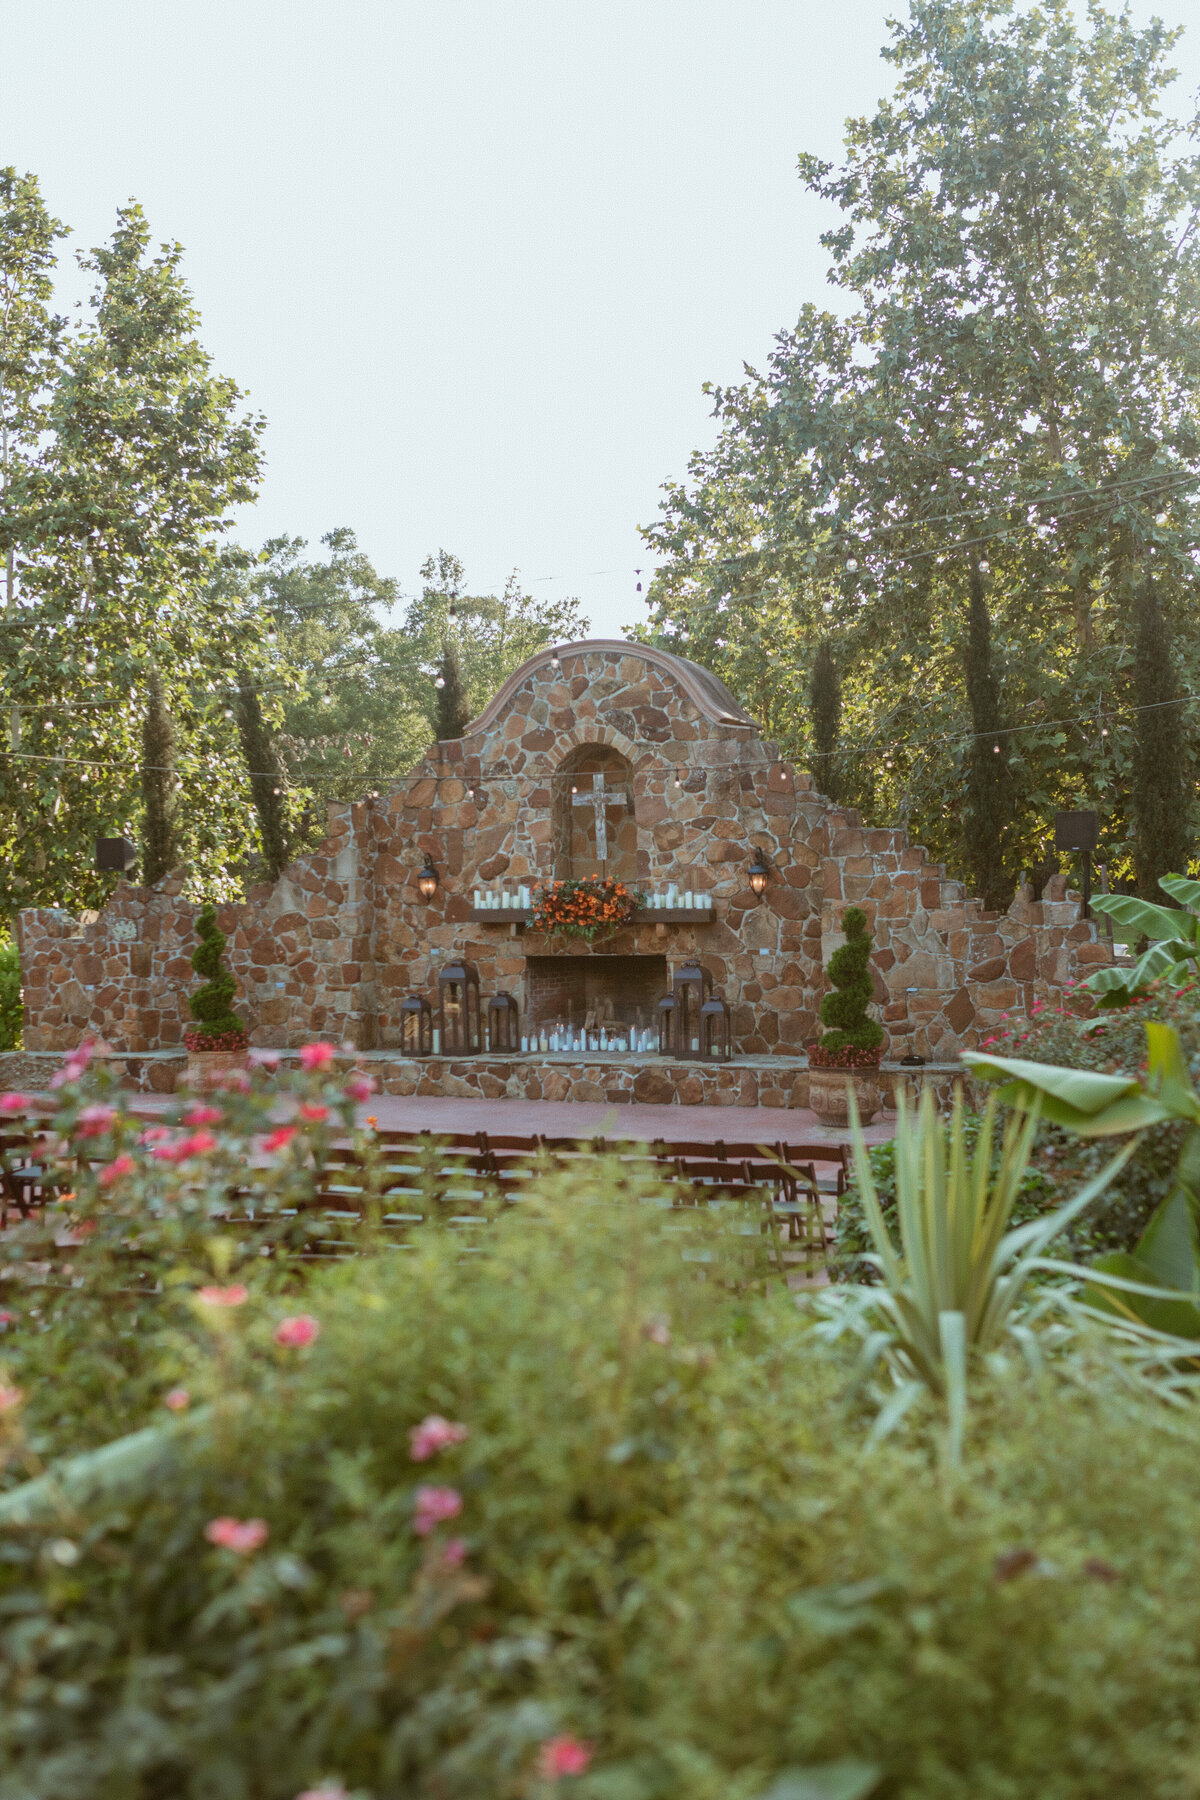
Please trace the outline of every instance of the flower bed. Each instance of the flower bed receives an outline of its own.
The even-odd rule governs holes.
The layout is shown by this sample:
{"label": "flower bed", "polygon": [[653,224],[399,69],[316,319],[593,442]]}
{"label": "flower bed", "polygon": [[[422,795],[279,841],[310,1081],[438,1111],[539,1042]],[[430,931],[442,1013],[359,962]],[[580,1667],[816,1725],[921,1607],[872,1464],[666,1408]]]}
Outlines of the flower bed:
{"label": "flower bed", "polygon": [[812,1043],[807,1049],[810,1068],[855,1071],[878,1070],[883,1054],[882,1048],[858,1049],[848,1045],[830,1050],[826,1049],[819,1043]]}
{"label": "flower bed", "polygon": [[560,880],[535,892],[532,923],[535,930],[593,941],[610,936],[632,921],[636,909],[644,897],[631,891],[620,881],[591,875],[580,880]]}

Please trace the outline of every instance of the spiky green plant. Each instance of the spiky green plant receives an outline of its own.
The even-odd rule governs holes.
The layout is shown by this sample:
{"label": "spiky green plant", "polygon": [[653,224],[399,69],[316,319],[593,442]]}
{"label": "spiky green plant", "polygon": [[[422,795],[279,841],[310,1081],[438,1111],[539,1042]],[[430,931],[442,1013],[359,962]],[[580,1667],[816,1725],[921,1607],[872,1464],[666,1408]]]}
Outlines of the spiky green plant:
{"label": "spiky green plant", "polygon": [[1049,1242],[1103,1191],[1135,1148],[1128,1144],[1080,1193],[1048,1215],[1011,1229],[1009,1224],[1040,1118],[1037,1106],[1007,1121],[994,1173],[993,1156],[997,1101],[990,1097],[974,1148],[967,1149],[961,1090],[957,1090],[949,1123],[939,1117],[930,1088],[923,1090],[913,1121],[905,1095],[899,1095],[895,1147],[896,1208],[901,1243],[894,1243],[876,1193],[867,1149],[851,1095],[851,1118],[856,1176],[883,1286],[870,1290],[881,1328],[872,1353],[888,1360],[898,1384],[884,1424],[898,1418],[924,1390],[944,1399],[949,1413],[949,1459],[960,1460],[966,1417],[970,1356],[993,1349],[1010,1326],[1027,1284]]}

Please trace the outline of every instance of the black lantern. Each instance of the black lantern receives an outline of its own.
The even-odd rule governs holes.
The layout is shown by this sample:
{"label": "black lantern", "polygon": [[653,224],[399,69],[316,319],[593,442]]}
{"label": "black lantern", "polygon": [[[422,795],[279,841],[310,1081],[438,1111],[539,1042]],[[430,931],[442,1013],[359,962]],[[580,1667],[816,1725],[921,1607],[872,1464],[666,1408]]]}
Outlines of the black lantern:
{"label": "black lantern", "polygon": [[663,996],[657,1004],[656,1013],[658,1025],[658,1050],[660,1055],[671,1055],[673,1051],[674,1037],[674,1026],[676,1003],[672,993]]}
{"label": "black lantern", "polygon": [[418,874],[416,885],[421,896],[427,904],[431,902],[439,887],[439,875],[428,851],[424,857],[423,867]]}
{"label": "black lantern", "polygon": [[488,1014],[490,1049],[494,1052],[516,1052],[519,1048],[519,1008],[516,999],[508,992],[500,992],[490,998],[487,1010]]}
{"label": "black lantern", "polygon": [[417,994],[410,994],[403,999],[399,1008],[402,1050],[404,1055],[412,1057],[426,1057],[432,1055],[432,1008],[427,1000]]}
{"label": "black lantern", "polygon": [[480,999],[478,974],[473,965],[465,962],[454,962],[446,965],[439,974],[439,997],[438,1006],[440,1051],[442,1055],[474,1055],[480,1049]]}
{"label": "black lantern", "polygon": [[761,898],[767,885],[770,874],[770,868],[761,849],[756,849],[754,857],[749,866],[748,871],[749,884],[756,897]]}
{"label": "black lantern", "polygon": [[103,872],[118,872],[124,874],[136,864],[138,856],[137,846],[125,837],[110,838],[96,838],[96,870]]}
{"label": "black lantern", "polygon": [[729,1062],[732,1057],[730,1010],[724,999],[711,994],[702,1004],[699,1015],[701,1053],[705,1061],[714,1060]]}
{"label": "black lantern", "polygon": [[694,962],[687,962],[678,967],[673,980],[673,993],[675,1001],[674,1037],[675,1043],[674,1054],[676,1058],[699,1057],[701,1053],[700,1011],[711,990],[711,976],[703,966]]}

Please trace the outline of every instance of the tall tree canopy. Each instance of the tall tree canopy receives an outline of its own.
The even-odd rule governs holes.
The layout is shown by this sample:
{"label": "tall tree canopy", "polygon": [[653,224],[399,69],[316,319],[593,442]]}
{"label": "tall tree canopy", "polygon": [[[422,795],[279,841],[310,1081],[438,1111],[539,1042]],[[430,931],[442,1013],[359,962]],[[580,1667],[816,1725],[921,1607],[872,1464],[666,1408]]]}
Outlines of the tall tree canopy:
{"label": "tall tree canopy", "polygon": [[[651,591],[653,635],[715,667],[742,692],[792,754],[808,758],[814,745],[802,698],[822,638],[833,636],[843,685],[841,793],[878,817],[907,816],[934,852],[999,896],[1023,863],[1036,862],[1055,805],[1095,805],[1111,856],[1130,865],[1138,819],[1131,808],[1138,598],[1151,574],[1171,634],[1181,694],[1200,679],[1200,629],[1195,618],[1200,402],[1197,120],[1182,128],[1159,110],[1174,33],[1155,22],[1143,31],[1094,3],[1081,24],[1068,0],[1019,9],[1011,0],[916,0],[883,53],[898,71],[895,94],[869,119],[850,121],[842,166],[801,157],[805,183],[841,214],[823,240],[843,311],[807,307],[777,342],[766,371],[713,395],[721,432],[713,450],[697,455],[648,536],[665,561]],[[985,801],[978,755],[981,686],[968,690],[987,625],[991,718],[1003,716],[1012,823],[1002,872],[982,870],[970,833]],[[1194,797],[1198,769],[1195,733],[1181,738],[1186,794]]]}
{"label": "tall tree canopy", "polygon": [[151,254],[149,227],[136,204],[123,207],[111,242],[79,258],[96,281],[83,319],[69,328],[49,311],[54,243],[63,230],[44,212],[33,177],[0,171],[3,396],[8,438],[0,532],[7,567],[0,657],[8,738],[0,767],[0,912],[38,903],[95,904],[110,884],[93,869],[93,838],[118,831],[142,836],[143,730],[149,711],[170,716],[176,738],[178,853],[210,874],[239,859],[250,842],[250,816],[230,705],[234,663],[258,653],[254,621],[214,599],[212,585],[233,506],[253,498],[259,476],[261,419],[243,413],[236,384],[215,374],[198,338],[199,318],[181,273],[182,249],[170,243]]}

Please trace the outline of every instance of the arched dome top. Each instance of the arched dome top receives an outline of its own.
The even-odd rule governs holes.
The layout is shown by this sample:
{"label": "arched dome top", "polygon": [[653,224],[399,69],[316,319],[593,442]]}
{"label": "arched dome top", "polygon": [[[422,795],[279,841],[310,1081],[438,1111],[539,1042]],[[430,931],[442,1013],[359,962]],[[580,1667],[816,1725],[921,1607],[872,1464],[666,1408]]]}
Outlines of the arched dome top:
{"label": "arched dome top", "polygon": [[563,658],[590,653],[636,657],[671,677],[706,718],[715,723],[753,730],[758,728],[725,684],[711,672],[684,658],[651,646],[622,640],[596,639],[547,647],[529,659],[506,680],[481,714],[465,728],[464,737],[474,736],[488,730],[503,716],[515,694],[531,676],[549,668],[553,657]]}

